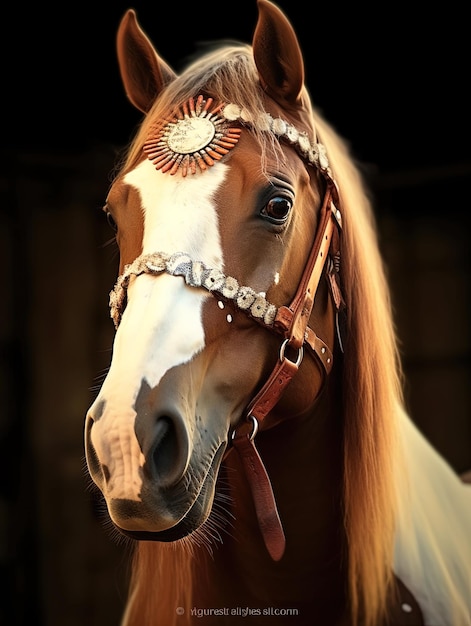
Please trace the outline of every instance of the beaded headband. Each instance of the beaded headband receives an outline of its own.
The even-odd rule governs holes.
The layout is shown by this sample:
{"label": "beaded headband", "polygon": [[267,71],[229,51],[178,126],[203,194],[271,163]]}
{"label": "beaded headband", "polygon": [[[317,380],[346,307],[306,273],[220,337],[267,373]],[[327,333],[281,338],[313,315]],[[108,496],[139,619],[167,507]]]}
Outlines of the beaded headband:
{"label": "beaded headband", "polygon": [[293,146],[306,161],[315,167],[328,179],[332,179],[328,158],[323,144],[311,141],[306,132],[300,132],[291,124],[279,117],[275,118],[265,111],[254,119],[246,109],[234,104],[213,104],[213,99],[200,95],[195,99],[191,97],[173,117],[145,142],[143,149],[157,170],[175,175],[179,169],[183,176],[206,170],[217,162],[237,144],[242,130],[230,124],[236,122],[274,134],[279,140],[283,139]]}

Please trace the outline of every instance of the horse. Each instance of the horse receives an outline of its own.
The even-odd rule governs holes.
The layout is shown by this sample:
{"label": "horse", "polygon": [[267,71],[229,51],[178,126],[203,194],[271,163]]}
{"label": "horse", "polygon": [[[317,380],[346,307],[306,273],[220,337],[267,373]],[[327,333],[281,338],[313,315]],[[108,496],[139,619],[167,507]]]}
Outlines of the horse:
{"label": "horse", "polygon": [[179,74],[161,58],[130,8],[121,19],[117,35],[117,57],[126,96],[143,116],[110,187],[104,208],[119,249],[119,275],[110,295],[110,312],[116,328],[109,370],[85,420],[85,452],[89,475],[104,499],[113,527],[133,545],[127,602],[121,626],[165,626],[211,624],[378,626],[394,625],[463,626],[471,624],[471,492],[411,421],[403,396],[403,375],[386,272],[380,252],[372,200],[350,147],[311,102],[299,40],[287,15],[269,0],[257,0],[258,17],[251,44],[221,42],[192,59]]}

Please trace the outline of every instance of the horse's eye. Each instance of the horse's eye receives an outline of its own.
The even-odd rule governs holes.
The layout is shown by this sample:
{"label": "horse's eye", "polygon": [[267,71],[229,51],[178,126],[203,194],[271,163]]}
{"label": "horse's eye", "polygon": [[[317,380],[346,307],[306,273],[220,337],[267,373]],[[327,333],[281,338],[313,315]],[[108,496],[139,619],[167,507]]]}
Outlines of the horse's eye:
{"label": "horse's eye", "polygon": [[261,216],[278,225],[283,224],[287,220],[293,204],[291,199],[283,196],[278,196],[271,198],[261,211]]}
{"label": "horse's eye", "polygon": [[116,234],[116,231],[117,233],[118,227],[112,215],[109,211],[106,211],[106,217],[108,224]]}

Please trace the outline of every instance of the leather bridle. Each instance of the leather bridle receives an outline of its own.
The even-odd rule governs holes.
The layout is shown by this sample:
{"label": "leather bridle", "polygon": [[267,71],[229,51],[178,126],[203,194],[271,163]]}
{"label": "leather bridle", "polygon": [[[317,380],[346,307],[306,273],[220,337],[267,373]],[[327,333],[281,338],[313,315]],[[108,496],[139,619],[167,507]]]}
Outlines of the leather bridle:
{"label": "leather bridle", "polygon": [[[324,273],[328,281],[329,289],[337,316],[343,305],[339,276],[341,217],[337,187],[331,175],[323,144],[309,142],[305,133],[300,133],[292,126],[283,120],[264,114],[263,123],[268,126],[267,130],[294,146],[304,160],[316,167],[327,183],[319,218],[317,232],[298,287],[290,304],[278,308],[266,301],[262,294],[257,294],[248,287],[241,287],[234,278],[225,276],[221,271],[213,269],[181,252],[170,255],[162,252],[142,255],[125,267],[110,295],[111,318],[118,327],[125,304],[130,277],[147,273],[158,275],[164,272],[183,277],[187,285],[206,289],[215,296],[231,301],[236,307],[260,324],[283,338],[277,362],[267,380],[249,404],[240,423],[232,432],[226,454],[233,449],[237,451],[245,469],[253,497],[260,528],[268,551],[273,560],[278,561],[283,556],[286,542],[270,479],[255,444],[255,437],[264,420],[280,399],[301,364],[305,348],[319,365],[325,381],[333,366],[333,347],[328,346],[308,324],[321,278]],[[222,113],[231,121],[237,120],[250,127],[250,122],[235,105],[226,105]],[[297,355],[294,361],[288,357],[288,353]]]}
{"label": "leather bridle", "polygon": [[[303,357],[305,346],[319,363],[325,381],[333,366],[333,350],[308,326],[320,280],[325,269],[337,315],[343,305],[338,276],[340,252],[339,243],[341,224],[341,215],[334,199],[338,199],[335,184],[329,179],[320,215],[319,227],[297,290],[290,304],[279,308],[272,327],[283,336],[279,358],[271,374],[247,408],[244,421],[232,434],[232,446],[238,453],[245,468],[265,545],[273,560],[277,561],[283,556],[286,542],[270,479],[255,444],[255,436],[269,413],[276,405],[298,369]],[[287,357],[287,348],[293,349],[298,356],[294,361]]]}

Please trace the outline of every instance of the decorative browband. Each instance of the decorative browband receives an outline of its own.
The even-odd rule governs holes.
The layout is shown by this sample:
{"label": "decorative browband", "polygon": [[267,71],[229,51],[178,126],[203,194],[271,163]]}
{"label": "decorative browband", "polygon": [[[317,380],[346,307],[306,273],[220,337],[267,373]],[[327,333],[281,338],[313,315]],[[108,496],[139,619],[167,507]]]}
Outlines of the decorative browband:
{"label": "decorative browband", "polygon": [[331,178],[330,167],[326,150],[323,144],[316,142],[312,142],[306,132],[297,130],[296,127],[279,117],[275,118],[265,111],[254,119],[250,116],[246,110],[234,104],[227,104],[223,109],[222,113],[227,120],[236,121],[261,130],[272,133],[279,139],[285,140],[290,144],[294,146],[300,155],[312,165],[318,169],[329,178]]}
{"label": "decorative browband", "polygon": [[286,141],[293,146],[304,159],[319,170],[328,180],[332,178],[325,148],[321,143],[312,142],[306,132],[299,131],[291,124],[279,117],[275,118],[265,111],[253,118],[246,109],[234,104],[213,104],[213,99],[200,95],[196,98],[191,98],[175,114],[171,119],[156,129],[146,141],[143,148],[149,158],[158,170],[175,174],[180,170],[183,176],[206,170],[228,153],[238,142],[242,129],[233,125],[234,121],[261,131],[273,133],[278,139]]}

